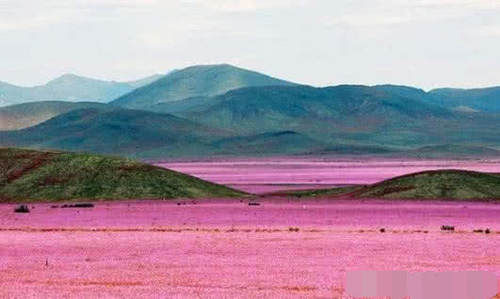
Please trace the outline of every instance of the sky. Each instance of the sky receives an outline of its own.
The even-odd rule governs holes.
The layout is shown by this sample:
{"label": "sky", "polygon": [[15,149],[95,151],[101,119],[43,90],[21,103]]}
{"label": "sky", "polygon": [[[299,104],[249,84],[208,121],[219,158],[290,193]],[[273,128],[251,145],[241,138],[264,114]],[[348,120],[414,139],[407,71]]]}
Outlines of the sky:
{"label": "sky", "polygon": [[107,80],[125,81],[198,64],[228,63],[296,82],[318,86],[345,84],[396,84],[416,86],[427,90],[439,87],[479,87],[500,85],[500,0],[232,0],[0,0],[0,81],[26,86],[42,84],[65,73],[70,73]]}

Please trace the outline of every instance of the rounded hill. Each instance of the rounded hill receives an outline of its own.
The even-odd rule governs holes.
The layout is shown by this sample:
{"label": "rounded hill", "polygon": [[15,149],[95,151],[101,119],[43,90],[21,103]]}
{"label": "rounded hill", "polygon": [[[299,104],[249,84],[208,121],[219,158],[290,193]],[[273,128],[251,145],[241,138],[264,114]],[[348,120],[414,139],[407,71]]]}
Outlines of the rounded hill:
{"label": "rounded hill", "polygon": [[49,202],[57,201],[97,200],[137,199],[207,198],[212,197],[220,198],[245,196],[246,194],[227,187],[208,182],[188,175],[128,159],[89,154],[47,151],[39,151],[9,148],[0,148],[0,201],[6,202],[17,201],[45,201]]}
{"label": "rounded hill", "polygon": [[401,176],[378,183],[372,185],[354,192],[355,197],[394,198],[398,198],[405,199],[409,198],[416,199],[500,199],[500,174],[495,174],[461,170],[436,170],[422,172]]}
{"label": "rounded hill", "polygon": [[278,192],[274,195],[284,195],[300,197],[324,197],[347,198],[395,199],[443,200],[485,200],[500,201],[500,174],[450,169],[452,170],[436,170],[420,172],[401,176],[370,185],[356,185],[339,188]]}

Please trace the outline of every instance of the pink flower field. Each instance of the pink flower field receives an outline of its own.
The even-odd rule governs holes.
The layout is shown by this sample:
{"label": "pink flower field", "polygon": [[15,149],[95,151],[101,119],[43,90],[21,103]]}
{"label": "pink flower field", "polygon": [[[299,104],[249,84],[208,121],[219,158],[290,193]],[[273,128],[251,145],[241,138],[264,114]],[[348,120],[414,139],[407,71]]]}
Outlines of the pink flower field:
{"label": "pink flower field", "polygon": [[[137,297],[250,297],[285,298],[296,297],[349,298],[344,291],[346,270],[381,270],[432,271],[482,270],[493,272],[500,279],[500,205],[483,203],[350,201],[313,201],[261,200],[261,206],[250,206],[245,202],[212,199],[205,203],[188,201],[184,202],[138,202],[97,203],[94,208],[52,208],[47,204],[34,204],[29,214],[13,214],[13,205],[0,205],[0,297],[7,297]],[[440,232],[440,225],[455,225],[456,232]],[[472,233],[475,228],[490,228],[491,234]]]}

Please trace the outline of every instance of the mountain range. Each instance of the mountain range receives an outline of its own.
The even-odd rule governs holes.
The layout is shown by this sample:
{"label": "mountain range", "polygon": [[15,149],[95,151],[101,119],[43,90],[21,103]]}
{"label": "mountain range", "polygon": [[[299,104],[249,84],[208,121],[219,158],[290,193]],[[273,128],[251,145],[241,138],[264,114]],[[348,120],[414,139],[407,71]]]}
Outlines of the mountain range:
{"label": "mountain range", "polygon": [[30,103],[0,108],[0,142],[0,146],[17,146],[117,154],[145,158],[224,155],[335,154],[368,154],[425,156],[460,155],[499,156],[500,136],[497,132],[500,119],[498,88],[466,90],[437,89],[429,92],[413,87],[390,85],[365,86],[361,85],[341,85],[320,88],[293,83],[248,70],[222,64],[223,65],[195,66],[172,72],[164,76],[137,83],[135,88],[107,104],[88,103],[46,102]]}

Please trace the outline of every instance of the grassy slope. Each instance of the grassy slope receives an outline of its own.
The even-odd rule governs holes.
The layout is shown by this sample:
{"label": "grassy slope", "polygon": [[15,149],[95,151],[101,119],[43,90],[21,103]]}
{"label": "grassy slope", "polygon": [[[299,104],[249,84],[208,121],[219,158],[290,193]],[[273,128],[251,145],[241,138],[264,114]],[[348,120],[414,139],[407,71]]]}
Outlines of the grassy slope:
{"label": "grassy slope", "polygon": [[460,170],[436,170],[407,175],[395,178],[375,184],[355,192],[356,197],[406,198],[427,199],[500,199],[500,175]]}
{"label": "grassy slope", "polygon": [[287,195],[301,197],[339,197],[362,198],[405,199],[450,199],[455,200],[478,199],[484,200],[489,199],[500,200],[500,175],[470,171],[456,170],[437,170],[435,171],[428,171],[401,176],[387,180],[368,186],[354,186],[350,187],[318,190],[311,190],[291,191],[284,193]]}
{"label": "grassy slope", "polygon": [[119,199],[176,198],[233,197],[244,196],[243,193],[226,187],[201,180],[187,175],[127,159],[80,153],[48,152],[8,148],[1,148],[0,153],[0,201],[41,201]]}

